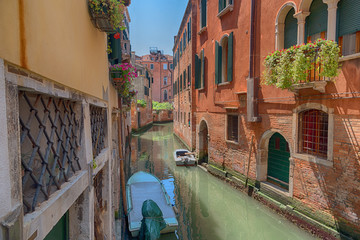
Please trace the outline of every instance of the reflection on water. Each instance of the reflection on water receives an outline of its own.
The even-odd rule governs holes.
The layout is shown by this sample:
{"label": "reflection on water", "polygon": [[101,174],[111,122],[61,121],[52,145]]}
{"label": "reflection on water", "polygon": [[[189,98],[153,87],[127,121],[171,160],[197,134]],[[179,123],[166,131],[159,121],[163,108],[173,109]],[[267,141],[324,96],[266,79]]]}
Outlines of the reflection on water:
{"label": "reflection on water", "polygon": [[231,240],[238,239],[250,239],[263,240],[274,239],[278,240],[285,239],[314,239],[307,233],[302,231],[285,219],[275,214],[248,196],[234,189],[229,185],[205,172],[197,167],[176,167],[173,157],[173,149],[184,148],[178,140],[172,135],[172,123],[167,124],[155,125],[151,129],[142,135],[133,137],[131,142],[132,152],[126,163],[127,178],[136,172],[141,170],[152,173],[162,181],[173,203],[178,209],[179,228],[175,234],[162,235],[161,239],[199,239],[214,240],[227,239]]}

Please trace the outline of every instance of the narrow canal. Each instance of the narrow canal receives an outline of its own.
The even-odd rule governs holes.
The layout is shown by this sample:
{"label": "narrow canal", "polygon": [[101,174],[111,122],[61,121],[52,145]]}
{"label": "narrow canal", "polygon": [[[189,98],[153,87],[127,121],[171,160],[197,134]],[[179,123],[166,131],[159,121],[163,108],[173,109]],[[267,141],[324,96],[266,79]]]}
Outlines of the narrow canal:
{"label": "narrow canal", "polygon": [[278,240],[285,239],[314,239],[311,235],[303,231],[282,217],[274,213],[243,193],[236,190],[229,185],[206,172],[198,167],[176,167],[173,157],[173,149],[185,148],[172,133],[172,123],[168,124],[154,125],[150,130],[138,136],[133,136],[131,142],[131,154],[126,163],[126,172],[127,178],[136,172],[141,170],[154,174],[163,182],[172,202],[178,208],[178,215],[179,227],[175,234],[164,235],[161,239],[195,239],[218,240],[226,239],[233,240],[241,239],[248,240],[274,239]]}

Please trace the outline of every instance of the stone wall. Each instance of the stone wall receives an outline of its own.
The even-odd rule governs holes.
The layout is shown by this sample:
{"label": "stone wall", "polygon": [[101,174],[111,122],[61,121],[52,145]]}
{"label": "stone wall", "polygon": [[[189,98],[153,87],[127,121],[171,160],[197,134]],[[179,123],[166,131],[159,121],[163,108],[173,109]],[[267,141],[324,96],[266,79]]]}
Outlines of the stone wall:
{"label": "stone wall", "polygon": [[173,121],[173,111],[171,110],[160,110],[158,111],[153,111],[153,122],[166,122]]}

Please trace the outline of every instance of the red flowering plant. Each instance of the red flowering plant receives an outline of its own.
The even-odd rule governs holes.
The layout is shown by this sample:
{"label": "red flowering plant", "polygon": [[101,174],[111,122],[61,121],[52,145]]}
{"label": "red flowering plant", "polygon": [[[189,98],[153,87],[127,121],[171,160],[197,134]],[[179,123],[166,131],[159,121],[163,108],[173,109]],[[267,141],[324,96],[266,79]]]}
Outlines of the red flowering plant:
{"label": "red flowering plant", "polygon": [[119,95],[123,98],[123,102],[126,104],[130,104],[132,99],[136,97],[137,91],[133,89],[133,80],[138,77],[136,67],[135,67],[128,63],[124,63],[122,64],[116,64],[111,66],[110,69],[111,77],[114,88],[118,91]]}
{"label": "red flowering plant", "polygon": [[320,77],[335,78],[338,74],[339,64],[338,62],[340,49],[336,42],[329,40],[319,39],[316,41],[305,44],[293,46],[287,49],[277,50],[266,56],[264,63],[265,67],[263,78],[263,84],[275,86],[282,89],[292,89],[295,84],[312,81],[308,74],[312,71],[318,72]]}

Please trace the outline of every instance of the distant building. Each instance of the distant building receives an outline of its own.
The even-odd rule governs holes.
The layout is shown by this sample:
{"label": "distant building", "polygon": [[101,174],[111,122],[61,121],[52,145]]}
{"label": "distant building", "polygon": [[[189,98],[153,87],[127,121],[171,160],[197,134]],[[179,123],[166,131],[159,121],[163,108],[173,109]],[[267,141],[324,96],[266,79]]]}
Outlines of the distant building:
{"label": "distant building", "polygon": [[[132,130],[136,130],[149,124],[153,123],[152,106],[152,93],[151,89],[152,73],[148,68],[143,65],[139,63],[135,63],[135,67],[137,68],[137,73],[138,77],[134,81],[134,88],[137,92],[136,99],[132,104],[131,111],[131,126]],[[138,104],[136,100],[141,100],[147,106],[141,106],[141,103]],[[131,62],[135,62],[136,57],[134,52],[132,52],[132,57],[134,60]]]}
{"label": "distant building", "polygon": [[161,51],[156,48],[150,48],[150,54],[137,58],[136,62],[142,64],[150,70],[152,74],[152,100],[160,102],[172,102],[173,100],[172,86],[173,80],[173,57],[169,55],[164,55],[162,51]]}

